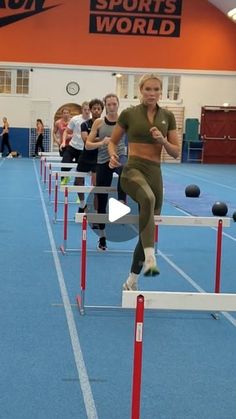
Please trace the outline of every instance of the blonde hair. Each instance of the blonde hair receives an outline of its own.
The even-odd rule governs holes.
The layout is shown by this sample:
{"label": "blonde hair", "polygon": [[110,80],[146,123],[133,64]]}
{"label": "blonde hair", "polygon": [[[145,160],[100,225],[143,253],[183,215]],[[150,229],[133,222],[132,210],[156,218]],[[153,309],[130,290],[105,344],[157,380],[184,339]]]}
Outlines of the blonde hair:
{"label": "blonde hair", "polygon": [[162,89],[162,82],[161,78],[153,73],[147,73],[149,74],[145,74],[140,78],[139,83],[139,90],[141,90],[144,84],[147,80],[155,80],[159,82],[161,86]]}
{"label": "blonde hair", "polygon": [[89,107],[89,102],[88,101],[84,101],[81,105],[81,107],[82,109],[87,106]]}

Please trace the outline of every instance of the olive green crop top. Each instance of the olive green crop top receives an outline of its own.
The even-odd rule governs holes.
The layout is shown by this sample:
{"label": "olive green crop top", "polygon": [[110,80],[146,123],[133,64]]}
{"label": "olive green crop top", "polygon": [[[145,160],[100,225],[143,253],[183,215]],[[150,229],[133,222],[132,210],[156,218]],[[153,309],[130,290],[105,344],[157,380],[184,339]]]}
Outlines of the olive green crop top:
{"label": "olive green crop top", "polygon": [[151,124],[147,116],[147,107],[143,104],[141,104],[136,106],[130,107],[122,111],[118,119],[117,123],[126,131],[129,143],[144,143],[151,144],[155,143],[155,141],[150,133],[150,128],[154,126],[160,130],[164,137],[168,136],[167,135],[168,131],[176,129],[176,123],[175,118],[173,113],[168,110],[162,108],[157,105],[157,111],[155,115],[153,123]]}

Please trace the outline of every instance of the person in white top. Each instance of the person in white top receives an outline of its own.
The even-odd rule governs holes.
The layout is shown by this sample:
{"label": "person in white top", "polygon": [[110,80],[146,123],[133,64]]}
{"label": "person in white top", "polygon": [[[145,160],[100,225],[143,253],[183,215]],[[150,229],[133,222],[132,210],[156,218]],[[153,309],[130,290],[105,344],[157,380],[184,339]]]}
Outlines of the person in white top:
{"label": "person in white top", "polygon": [[[61,149],[65,147],[64,153],[63,154],[62,163],[70,163],[75,162],[77,163],[81,153],[82,153],[84,147],[84,143],[81,137],[81,124],[89,119],[90,119],[90,110],[88,102],[83,102],[81,106],[82,110],[82,114],[76,115],[70,119],[68,125],[63,134],[63,139],[62,143],[60,147]],[[65,146],[66,144],[66,138],[68,138],[68,135],[72,135],[69,145]],[[68,183],[69,178],[62,178],[62,184]],[[69,171],[69,168],[62,168],[63,171]]]}

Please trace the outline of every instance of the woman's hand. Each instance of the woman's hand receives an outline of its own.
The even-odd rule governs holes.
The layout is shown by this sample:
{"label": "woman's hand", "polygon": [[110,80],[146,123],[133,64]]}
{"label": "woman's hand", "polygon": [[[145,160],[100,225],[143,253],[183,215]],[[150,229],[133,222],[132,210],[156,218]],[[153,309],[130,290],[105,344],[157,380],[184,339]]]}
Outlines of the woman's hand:
{"label": "woman's hand", "polygon": [[108,145],[109,141],[110,143],[110,138],[112,138],[107,136],[105,137],[104,137],[102,141],[102,145]]}
{"label": "woman's hand", "polygon": [[155,139],[158,144],[163,145],[164,145],[165,141],[165,139],[160,131],[159,131],[157,127],[152,127],[150,130],[151,136],[152,134],[153,139]]}
{"label": "woman's hand", "polygon": [[117,167],[120,167],[121,165],[120,161],[119,163],[119,159],[118,155],[114,154],[112,154],[110,158],[109,165],[110,168],[113,169]]}

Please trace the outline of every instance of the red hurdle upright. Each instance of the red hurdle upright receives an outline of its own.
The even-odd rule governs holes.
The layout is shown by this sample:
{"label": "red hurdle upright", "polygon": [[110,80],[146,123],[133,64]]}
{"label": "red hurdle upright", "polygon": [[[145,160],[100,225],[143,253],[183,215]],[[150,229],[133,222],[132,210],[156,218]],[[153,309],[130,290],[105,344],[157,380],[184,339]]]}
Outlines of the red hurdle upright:
{"label": "red hurdle upright", "polygon": [[140,419],[140,406],[141,394],[142,360],[143,338],[143,333],[144,311],[144,295],[137,295],[136,312],[135,324],[134,343],[134,348],[133,371],[132,394],[131,419]]}
{"label": "red hurdle upright", "polygon": [[63,231],[64,241],[62,246],[60,246],[60,250],[64,253],[66,252],[67,242],[68,223],[68,189],[66,186],[64,194],[64,220]]}
{"label": "red hurdle upright", "polygon": [[219,293],[220,291],[221,268],[222,250],[222,236],[223,224],[221,218],[218,222],[217,235],[216,255],[216,265],[215,284],[215,293]]}
{"label": "red hurdle upright", "polygon": [[80,310],[80,314],[84,314],[85,293],[86,281],[86,270],[87,250],[87,217],[85,216],[83,217],[82,226],[82,241],[81,262],[81,284],[80,282],[81,288],[81,294],[76,297],[76,300]]}
{"label": "red hurdle upright", "polygon": [[56,173],[55,179],[54,196],[54,221],[56,224],[57,219],[58,205],[58,173]]}

